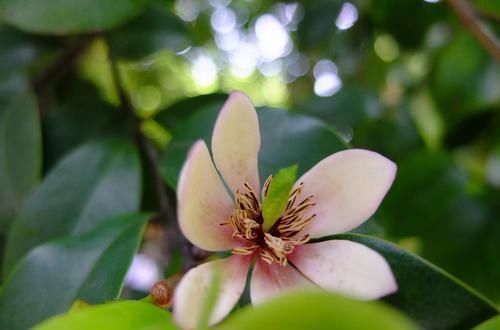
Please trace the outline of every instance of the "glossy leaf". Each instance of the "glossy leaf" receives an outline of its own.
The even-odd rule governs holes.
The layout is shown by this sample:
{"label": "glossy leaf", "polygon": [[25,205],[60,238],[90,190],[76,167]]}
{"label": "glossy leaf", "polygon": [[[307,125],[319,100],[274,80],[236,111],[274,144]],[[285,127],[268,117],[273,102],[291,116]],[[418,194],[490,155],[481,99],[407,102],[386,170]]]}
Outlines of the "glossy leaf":
{"label": "glossy leaf", "polygon": [[[265,181],[268,176],[291,164],[297,164],[299,168],[297,175],[299,176],[309,169],[320,160],[337,151],[345,149],[346,145],[335,131],[316,119],[277,109],[261,108],[256,111],[258,112],[261,137],[261,149],[259,155],[259,170],[261,182]],[[202,138],[210,145],[210,141],[215,120],[220,109],[213,107],[195,113],[176,127],[173,132],[174,139],[169,144],[162,160],[164,178],[172,187],[176,187],[178,175],[185,159],[189,148],[197,139]]]}
{"label": "glossy leaf", "polygon": [[390,307],[378,302],[367,302],[352,300],[344,297],[322,292],[299,292],[285,294],[255,307],[249,306],[237,311],[218,327],[217,330],[228,330],[232,329],[245,330],[261,329],[266,330],[301,330],[305,329],[324,330],[338,329],[353,330],[363,329],[382,330],[390,330],[416,329],[415,325],[401,313]]}
{"label": "glossy leaf", "polygon": [[[110,131],[119,129],[121,123],[125,120],[120,120],[121,114],[119,110],[101,100],[98,93],[98,90],[89,83],[77,79],[67,80],[65,86],[60,86],[56,100],[54,100],[52,108],[42,116],[42,123],[44,130],[44,160],[45,168],[51,168],[57,160],[61,158],[68,152],[74,148],[94,138],[106,135]],[[90,125],[82,125],[82,123],[93,123]]]}
{"label": "glossy leaf", "polygon": [[353,234],[344,234],[333,237],[340,239],[348,239],[365,245],[380,253],[389,263],[395,276],[399,288],[396,293],[386,298],[387,302],[393,305],[420,324],[424,329],[468,329],[499,313],[497,308],[490,302],[460,281],[436,266],[415,255],[410,253],[391,243],[371,237]]}
{"label": "glossy leaf", "polygon": [[33,330],[64,330],[68,329],[77,330],[86,330],[90,329],[99,330],[166,330],[177,329],[173,324],[171,314],[167,311],[163,310],[153,305],[137,301],[120,301],[102,305],[94,306],[81,311],[70,313],[52,318],[36,326]]}
{"label": "glossy leaf", "polygon": [[38,245],[54,239],[85,232],[91,230],[110,217],[126,212],[137,211],[140,203],[141,189],[140,166],[136,148],[127,141],[118,139],[99,140],[91,142],[82,146],[63,158],[47,176],[42,183],[28,198],[13,224],[7,243],[3,270],[5,276],[12,268],[29,250]]}
{"label": "glossy leaf", "polygon": [[274,175],[262,204],[262,212],[264,220],[263,227],[265,231],[269,230],[284,211],[287,205],[291,190],[296,180],[296,174],[298,169],[298,165],[294,165],[281,169]]}
{"label": "glossy leaf", "polygon": [[482,292],[497,303],[500,298],[500,288],[497,284],[500,273],[500,268],[496,262],[499,248],[498,240],[494,238],[500,233],[499,222],[495,220],[498,213],[498,199],[493,192],[485,191],[483,196],[471,192],[471,178],[462,166],[453,158],[442,152],[422,151],[407,153],[405,158],[398,162],[398,173],[397,178],[379,210],[380,220],[388,236],[396,240],[409,238],[414,241],[416,247],[415,251],[424,258],[454,274]]}
{"label": "glossy leaf", "polygon": [[182,125],[182,122],[198,111],[204,111],[210,109],[221,109],[228,96],[227,94],[219,93],[215,93],[213,94],[201,95],[189,98],[183,99],[173,104],[160,112],[155,116],[155,120],[166,129],[170,130],[174,130],[178,125]]}
{"label": "glossy leaf", "polygon": [[42,2],[37,0],[0,0],[0,18],[5,21],[21,29],[32,32],[54,34],[70,34],[95,31],[112,28],[141,13],[145,2],[144,0],[122,0],[118,1],[112,0],[46,0]]}
{"label": "glossy leaf", "polygon": [[22,93],[13,97],[6,103],[0,97],[0,231],[5,231],[14,219],[25,198],[39,181],[42,163],[41,152],[41,133],[39,116],[35,98],[31,93]]}
{"label": "glossy leaf", "polygon": [[177,53],[185,49],[191,45],[191,41],[186,27],[178,17],[169,12],[168,8],[162,1],[159,5],[151,5],[141,16],[120,28],[110,32],[107,39],[113,53],[117,56],[127,59],[138,59],[152,54],[158,51],[167,49]]}
{"label": "glossy leaf", "polygon": [[22,260],[8,278],[5,283],[0,294],[0,328],[14,330],[27,328],[51,316],[67,311],[75,300],[80,299],[92,304],[100,303],[117,298],[121,290],[124,277],[139,244],[145,223],[149,219],[148,215],[128,214],[109,220],[87,233],[49,242],[34,249]]}

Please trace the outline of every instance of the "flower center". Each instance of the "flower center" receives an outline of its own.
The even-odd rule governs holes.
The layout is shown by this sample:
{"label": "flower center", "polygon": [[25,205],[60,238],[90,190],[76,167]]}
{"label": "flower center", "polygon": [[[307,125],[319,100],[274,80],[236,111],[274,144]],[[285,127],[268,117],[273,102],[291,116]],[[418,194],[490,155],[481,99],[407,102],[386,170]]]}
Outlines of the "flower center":
{"label": "flower center", "polygon": [[[303,189],[302,183],[290,193],[287,205],[282,214],[266,233],[263,229],[263,218],[261,204],[254,190],[245,182],[243,191],[237,190],[235,193],[235,209],[227,222],[220,225],[230,225],[233,230],[233,238],[239,238],[248,242],[250,244],[232,250],[232,254],[248,255],[258,252],[262,260],[270,264],[274,262],[283,266],[287,265],[288,260],[287,255],[293,251],[295,246],[306,243],[310,238],[308,234],[300,235],[302,229],[308,225],[316,215],[305,216],[306,211],[315,205],[313,201],[313,196],[309,196],[299,202],[298,201]],[[266,181],[262,190],[262,195],[265,197],[272,179],[271,175]]]}

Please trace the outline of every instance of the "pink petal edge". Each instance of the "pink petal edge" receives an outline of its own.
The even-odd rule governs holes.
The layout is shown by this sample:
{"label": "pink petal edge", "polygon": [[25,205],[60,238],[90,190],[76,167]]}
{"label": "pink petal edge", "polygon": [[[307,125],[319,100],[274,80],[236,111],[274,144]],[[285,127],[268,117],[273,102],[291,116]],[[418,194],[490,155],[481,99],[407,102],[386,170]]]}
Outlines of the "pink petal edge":
{"label": "pink petal edge", "polygon": [[314,288],[315,286],[291,265],[282,266],[274,263],[270,265],[266,263],[259,258],[257,258],[251,277],[250,292],[252,304],[258,304],[278,295],[284,292],[289,292],[290,290],[304,288]]}
{"label": "pink petal edge", "polygon": [[227,221],[233,210],[233,202],[226,190],[212,162],[205,141],[198,140],[191,148],[180,175],[177,192],[178,198],[178,219],[181,230],[187,239],[200,248],[211,251],[219,251],[228,250],[242,244],[232,237],[232,231],[228,225],[222,227],[221,223]]}
{"label": "pink petal edge", "polygon": [[309,279],[325,290],[336,292],[358,299],[376,299],[395,292],[398,288],[394,276],[388,263],[380,254],[364,245],[347,240],[332,240],[302,245],[296,247],[293,253],[289,256],[289,260]]}
{"label": "pink petal edge", "polygon": [[319,162],[299,179],[295,185],[304,184],[303,197],[313,195],[316,205],[307,212],[306,216],[316,214],[315,219],[303,231],[310,234],[312,238],[322,237],[345,232],[354,229],[371,217],[378,207],[391,186],[396,174],[397,167],[393,162],[379,154],[371,151],[359,149],[351,149],[335,153]]}
{"label": "pink petal edge", "polygon": [[175,323],[184,329],[195,329],[199,320],[202,308],[210,288],[213,283],[214,276],[216,272],[220,272],[220,289],[215,306],[209,320],[209,325],[212,325],[222,320],[232,309],[238,301],[244,289],[246,281],[246,277],[251,260],[251,256],[244,256],[234,255],[227,258],[204,263],[192,269],[185,274],[175,289],[174,296],[173,314]]}
{"label": "pink petal edge", "polygon": [[258,153],[260,148],[260,135],[258,118],[254,106],[246,95],[240,92],[232,92],[219,114],[213,131],[212,142],[212,152],[216,166],[224,180],[233,192],[241,188],[246,181],[257,192],[259,192],[258,157]]}

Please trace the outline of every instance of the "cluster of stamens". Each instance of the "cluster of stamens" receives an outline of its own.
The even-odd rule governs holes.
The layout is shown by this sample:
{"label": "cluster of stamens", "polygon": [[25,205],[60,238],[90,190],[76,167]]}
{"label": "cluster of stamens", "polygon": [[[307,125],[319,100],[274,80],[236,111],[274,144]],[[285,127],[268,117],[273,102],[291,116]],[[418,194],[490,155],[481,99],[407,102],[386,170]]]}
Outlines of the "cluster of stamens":
{"label": "cluster of stamens", "polygon": [[[227,222],[220,225],[230,225],[233,230],[233,238],[239,238],[249,243],[243,246],[233,249],[231,253],[243,255],[248,255],[258,252],[262,260],[270,264],[274,262],[284,266],[288,263],[287,255],[293,251],[295,246],[306,243],[310,238],[308,234],[301,234],[301,232],[313,219],[316,215],[306,216],[306,211],[315,205],[313,201],[313,196],[309,196],[299,202],[298,201],[303,189],[302,183],[290,193],[287,205],[281,216],[276,221],[269,230],[265,232],[263,228],[264,219],[262,213],[261,204],[254,190],[250,187],[248,183],[244,183],[244,191],[237,190],[235,193],[235,209]],[[273,176],[269,176],[264,185],[261,192],[264,199],[267,193]]]}

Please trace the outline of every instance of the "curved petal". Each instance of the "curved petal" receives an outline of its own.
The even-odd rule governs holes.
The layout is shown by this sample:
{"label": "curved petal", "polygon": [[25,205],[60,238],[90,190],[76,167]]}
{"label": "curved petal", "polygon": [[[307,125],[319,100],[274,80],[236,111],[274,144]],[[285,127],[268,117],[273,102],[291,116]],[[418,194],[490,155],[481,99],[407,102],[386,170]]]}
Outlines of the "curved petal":
{"label": "curved petal", "polygon": [[246,181],[257,192],[259,192],[258,159],[258,152],[260,148],[260,137],[258,117],[254,107],[246,95],[240,92],[232,92],[218,116],[214,129],[212,139],[212,150],[214,161],[224,180],[233,192],[241,188]]}
{"label": "curved petal", "polygon": [[313,287],[313,284],[289,264],[282,266],[276,263],[268,264],[263,261],[259,258],[257,258],[251,277],[250,292],[252,304],[257,304],[275,296],[283,292],[296,288]]}
{"label": "curved petal", "polygon": [[331,240],[322,242],[296,246],[289,259],[306,277],[324,289],[340,293],[360,299],[375,299],[393,293],[398,289],[395,279],[388,263],[379,253],[361,244],[346,240]]}
{"label": "curved petal", "polygon": [[200,265],[186,273],[176,288],[174,294],[173,307],[174,319],[176,323],[184,329],[195,329],[199,320],[203,305],[206,299],[214,280],[214,276],[220,271],[220,288],[214,308],[210,316],[209,324],[212,325],[222,320],[232,309],[238,301],[244,289],[246,281],[246,277],[252,256],[244,256],[234,255],[227,258],[209,262]]}
{"label": "curved petal", "polygon": [[180,175],[177,192],[178,198],[178,219],[181,230],[188,240],[202,249],[213,251],[227,250],[239,245],[237,240],[233,239],[230,226],[220,226],[232,215],[233,202],[226,190],[212,162],[205,141],[199,140],[192,146]]}
{"label": "curved petal", "polygon": [[338,152],[322,160],[300,178],[295,186],[304,183],[302,196],[313,195],[316,205],[306,212],[306,217],[316,213],[315,219],[303,230],[315,238],[341,233],[354,229],[369,218],[376,210],[389,189],[395,177],[397,167],[393,162],[377,153],[371,151],[359,149],[353,149]]}

